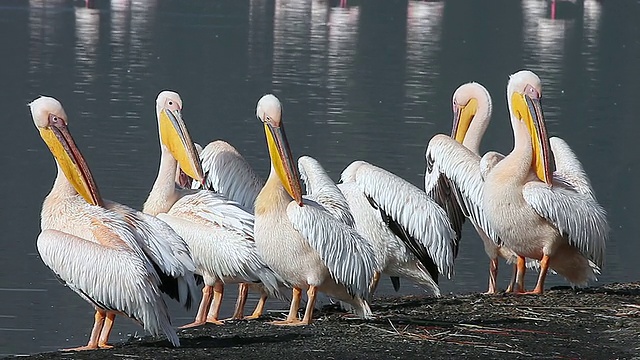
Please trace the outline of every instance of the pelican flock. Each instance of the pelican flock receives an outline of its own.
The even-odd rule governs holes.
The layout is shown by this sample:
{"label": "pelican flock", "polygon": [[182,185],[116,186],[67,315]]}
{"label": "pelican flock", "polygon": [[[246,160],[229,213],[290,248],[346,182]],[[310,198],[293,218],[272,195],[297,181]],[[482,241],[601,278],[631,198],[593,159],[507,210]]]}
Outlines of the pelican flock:
{"label": "pelican flock", "polygon": [[[173,346],[180,346],[163,294],[189,308],[197,296],[196,277],[203,278],[202,296],[194,320],[183,327],[225,323],[219,318],[225,284],[240,284],[233,319],[253,319],[262,316],[268,296],[287,300],[286,292],[292,291],[287,318],[271,322],[276,325],[311,325],[319,292],[341,302],[362,320],[376,317],[370,306],[381,275],[389,276],[397,292],[402,278],[439,297],[441,279],[455,280],[455,261],[461,242],[463,224],[468,220],[482,241],[489,260],[489,294],[497,293],[498,258],[514,264],[513,279],[505,291],[520,294],[542,294],[549,269],[580,287],[595,279],[603,267],[609,224],[581,163],[565,141],[547,134],[541,102],[542,84],[537,75],[525,69],[510,76],[507,85],[507,103],[514,140],[513,150],[505,155],[492,151],[480,155],[480,144],[492,117],[492,99],[486,88],[475,82],[463,84],[452,94],[453,125],[451,135],[437,134],[430,139],[425,152],[426,168],[423,189],[365,160],[356,160],[344,167],[337,185],[316,158],[304,155],[295,160],[285,131],[282,102],[270,93],[258,100],[255,113],[263,128],[270,168],[266,179],[257,174],[236,148],[221,139],[201,148],[192,141],[183,118],[183,99],[173,91],[161,91],[155,101],[160,149],[159,171],[141,211],[103,199],[86,162],[67,128],[68,118],[61,104],[52,97],[40,97],[29,104],[34,124],[57,162],[57,175],[52,189],[43,202],[37,248],[44,263],[70,288],[96,309],[88,344],[71,350],[109,348],[108,340],[116,314],[130,317],[154,336],[165,335]],[[243,314],[249,288],[259,292],[260,300],[251,317]],[[523,278],[527,268],[539,270],[537,284],[527,293]],[[307,297],[302,318],[297,317],[304,293]]]}

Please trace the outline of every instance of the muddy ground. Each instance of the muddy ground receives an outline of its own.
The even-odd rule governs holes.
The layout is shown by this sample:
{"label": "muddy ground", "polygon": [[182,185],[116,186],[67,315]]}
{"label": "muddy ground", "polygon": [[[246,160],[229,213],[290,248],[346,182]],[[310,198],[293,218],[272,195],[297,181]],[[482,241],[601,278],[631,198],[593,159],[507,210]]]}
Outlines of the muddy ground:
{"label": "muddy ground", "polygon": [[182,348],[171,348],[167,341],[150,338],[132,339],[111,349],[76,353],[55,352],[32,355],[32,359],[196,359],[204,358],[250,359],[416,359],[433,358],[500,359],[504,358],[567,359],[640,359],[640,283],[626,283],[576,290],[565,288],[551,289],[541,296],[525,295],[506,295],[488,296],[479,294],[449,295],[438,298],[412,296],[395,298],[376,299],[372,308],[377,318],[365,321],[353,319],[330,307],[318,312],[317,319],[311,326],[297,327],[282,327],[270,325],[268,321],[279,318],[281,314],[273,313],[261,320],[227,322],[224,326],[208,325],[200,328],[179,331]]}

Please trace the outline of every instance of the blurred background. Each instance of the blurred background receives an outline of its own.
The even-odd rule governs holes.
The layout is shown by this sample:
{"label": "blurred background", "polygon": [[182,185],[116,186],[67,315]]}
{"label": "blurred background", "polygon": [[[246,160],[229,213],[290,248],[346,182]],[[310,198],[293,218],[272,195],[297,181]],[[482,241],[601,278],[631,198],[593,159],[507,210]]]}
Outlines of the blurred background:
{"label": "blurred background", "polygon": [[[386,169],[423,188],[426,144],[434,134],[451,132],[451,95],[463,82],[480,81],[493,96],[493,118],[480,149],[509,152],[514,142],[506,110],[505,92],[508,75],[527,67],[543,80],[543,103],[549,134],[565,139],[583,162],[601,204],[607,209],[612,231],[600,283],[640,280],[638,229],[638,136],[640,128],[637,110],[640,72],[639,2],[609,0],[559,1],[535,0],[401,1],[379,0],[354,1],[286,0],[215,1],[177,0],[29,0],[3,0],[0,4],[0,73],[4,130],[0,131],[1,192],[0,309],[0,355],[39,352],[86,344],[93,319],[91,306],[59,283],[39,258],[36,249],[41,205],[55,178],[55,162],[34,128],[26,103],[41,95],[55,96],[66,107],[71,131],[89,163],[104,197],[140,209],[158,172],[159,150],[154,101],[161,89],[178,90],[184,102],[183,113],[193,140],[203,145],[220,138],[233,144],[262,176],[268,176],[269,163],[262,127],[255,117],[256,101],[270,91],[282,100],[288,136],[294,156],[311,155],[320,161],[335,181],[352,160],[365,160]],[[486,292],[489,260],[475,231],[466,225],[453,279],[440,281],[443,293]],[[119,316],[110,340],[117,342],[144,330],[128,319]],[[196,311],[185,311],[170,303],[175,326],[190,322]],[[230,316],[235,300],[235,285],[227,287],[222,317]],[[502,262],[498,287],[505,288],[512,270]],[[399,294],[423,294],[422,290],[403,280]],[[384,278],[377,296],[395,296],[390,281]],[[559,276],[549,275],[548,287],[568,284]],[[285,309],[289,306],[275,301],[267,303],[269,309]],[[256,303],[254,294],[246,309]]]}

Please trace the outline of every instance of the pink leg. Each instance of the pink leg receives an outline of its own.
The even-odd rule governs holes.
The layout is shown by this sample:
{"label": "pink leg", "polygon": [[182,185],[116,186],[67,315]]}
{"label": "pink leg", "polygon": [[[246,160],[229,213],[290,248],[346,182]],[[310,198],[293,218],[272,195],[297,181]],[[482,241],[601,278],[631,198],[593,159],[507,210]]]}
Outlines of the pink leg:
{"label": "pink leg", "polygon": [[199,307],[198,312],[194,321],[194,322],[178,327],[181,329],[189,328],[199,326],[205,324],[206,313],[211,303],[212,299],[212,286],[205,285],[202,290],[202,298]]}

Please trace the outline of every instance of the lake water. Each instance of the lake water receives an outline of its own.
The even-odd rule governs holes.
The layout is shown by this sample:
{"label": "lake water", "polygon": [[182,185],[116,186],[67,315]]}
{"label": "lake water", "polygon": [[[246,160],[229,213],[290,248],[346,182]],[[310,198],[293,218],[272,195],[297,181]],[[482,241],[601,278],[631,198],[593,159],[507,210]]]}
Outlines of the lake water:
{"label": "lake water", "polygon": [[[87,159],[104,197],[140,209],[156,176],[159,154],[154,99],[161,89],[178,90],[184,101],[184,116],[193,139],[202,145],[221,137],[236,146],[260,174],[266,176],[269,166],[262,127],[255,117],[255,104],[262,94],[273,91],[283,103],[289,141],[295,156],[312,155],[320,161],[335,181],[345,166],[357,158],[372,162],[423,188],[424,152],[428,140],[435,134],[451,131],[451,94],[459,84],[473,80],[484,84],[493,96],[494,118],[483,141],[482,150],[510,151],[513,140],[505,106],[505,88],[508,75],[526,67],[538,73],[544,84],[543,104],[550,134],[564,138],[582,160],[601,204],[607,209],[612,231],[600,283],[640,280],[637,209],[639,169],[637,95],[640,91],[640,40],[638,2],[585,0],[575,5],[538,0],[468,1],[350,1],[343,9],[337,1],[220,1],[98,0],[93,9],[85,7],[84,1],[50,0],[3,0],[0,4],[0,74],[5,131],[0,131],[1,190],[0,313],[0,354],[31,353],[85,344],[93,319],[93,308],[58,282],[40,260],[35,247],[42,201],[51,188],[55,174],[54,160],[34,128],[26,104],[40,94],[58,97],[68,113],[71,131]],[[466,225],[454,279],[441,281],[443,293],[486,291],[488,262],[476,233]],[[114,343],[143,330],[128,319],[118,318],[111,339]],[[172,304],[173,321],[178,325],[191,321],[195,311],[187,312]],[[235,301],[235,286],[230,286],[222,314],[228,317]],[[416,286],[403,281],[400,294],[422,293]],[[511,270],[503,265],[499,285],[504,288]],[[385,295],[395,294],[385,278],[378,293]],[[547,286],[565,285],[565,280],[550,274]],[[287,309],[285,304],[270,302],[269,309]],[[256,303],[253,296],[247,310]]]}

